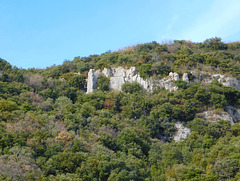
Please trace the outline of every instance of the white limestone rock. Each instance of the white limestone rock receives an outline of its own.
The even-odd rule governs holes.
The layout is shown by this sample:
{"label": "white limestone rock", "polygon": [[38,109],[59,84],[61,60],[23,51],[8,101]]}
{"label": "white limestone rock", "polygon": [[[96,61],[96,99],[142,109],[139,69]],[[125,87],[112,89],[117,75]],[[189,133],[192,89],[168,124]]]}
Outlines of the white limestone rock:
{"label": "white limestone rock", "polygon": [[186,138],[187,138],[187,137],[191,132],[191,130],[189,128],[185,127],[179,122],[178,121],[175,125],[175,126],[177,129],[177,130],[176,134],[175,134],[173,139],[177,142],[182,140]]}
{"label": "white limestone rock", "polygon": [[239,122],[240,122],[240,109],[236,108],[232,106],[227,106],[226,109],[228,113],[232,118],[234,122],[234,123]]}
{"label": "white limestone rock", "polygon": [[110,77],[113,76],[112,73],[111,69],[104,68],[102,72],[106,77]]}
{"label": "white limestone rock", "polygon": [[182,77],[182,80],[187,82],[188,84],[189,82],[188,73],[184,73]]}
{"label": "white limestone rock", "polygon": [[213,80],[217,79],[219,83],[220,83],[225,86],[230,87],[231,87],[235,88],[240,89],[240,83],[236,78],[230,77],[226,77],[225,75],[217,74],[213,74],[211,75],[210,73],[211,77],[211,78],[209,82],[211,83]]}
{"label": "white limestone rock", "polygon": [[95,88],[95,86],[97,79],[94,72],[94,69],[90,69],[88,73],[87,86],[87,94],[92,93]]}
{"label": "white limestone rock", "polygon": [[221,120],[228,120],[233,125],[235,123],[240,122],[240,109],[232,106],[227,106],[226,109],[226,111],[221,111],[215,110],[209,111],[205,111],[201,113],[198,113],[198,116],[206,120],[214,122]]}
{"label": "white limestone rock", "polygon": [[204,83],[208,84],[212,83],[216,78],[218,81],[218,82],[225,86],[240,89],[240,81],[235,78],[231,77],[227,77],[226,75],[218,74],[214,74],[206,72],[196,72],[192,71],[191,74],[193,74],[195,77],[194,82],[200,82],[200,81]]}
{"label": "white limestone rock", "polygon": [[180,80],[179,79],[179,75],[176,73],[171,72],[170,71],[169,76],[159,80],[160,81],[156,83],[156,86],[160,86],[165,88],[166,90],[170,91],[174,91],[178,90],[178,88],[175,84],[174,81]]}
{"label": "white limestone rock", "polygon": [[89,93],[93,92],[94,89],[96,89],[96,84],[98,76],[102,73],[103,74],[107,77],[110,77],[110,84],[109,86],[110,90],[116,90],[120,91],[123,84],[128,81],[129,82],[138,82],[143,88],[144,89],[148,91],[152,91],[153,87],[151,81],[149,80],[145,80],[142,78],[140,76],[139,72],[138,72],[136,67],[132,67],[129,69],[125,69],[121,67],[116,67],[118,68],[109,68],[111,69],[104,68],[103,71],[99,70],[95,71],[92,69],[91,68],[88,74],[87,87],[87,93]]}
{"label": "white limestone rock", "polygon": [[[158,79],[152,80],[151,78],[146,80],[141,77],[136,67],[131,67],[130,69],[126,69],[122,67],[117,67],[115,68],[113,67],[108,69],[104,68],[103,70],[99,70],[95,71],[91,68],[88,75],[87,86],[87,93],[91,93],[95,88],[96,90],[96,85],[95,85],[98,77],[101,73],[107,77],[110,77],[110,90],[116,90],[120,91],[123,84],[128,81],[129,82],[138,82],[142,87],[144,89],[150,92],[152,91],[154,87],[159,86],[164,87],[166,90],[171,91],[175,91],[179,88],[175,85],[174,81],[175,81],[179,80],[179,76],[177,73],[171,72],[170,71],[169,76],[168,76],[162,79]],[[200,82],[208,84],[211,83],[216,79],[222,84],[225,86],[232,87],[239,89],[240,89],[240,81],[234,78],[219,74],[213,74],[206,72],[193,72],[192,70],[191,74],[196,77],[193,81],[197,82],[202,81]],[[187,73],[183,73],[182,80],[187,82],[188,83],[190,82]]]}
{"label": "white limestone rock", "polygon": [[215,110],[211,111],[205,111],[201,113],[198,114],[198,116],[208,121],[215,122],[222,120],[226,120],[230,121],[230,122],[233,126],[234,122],[233,117],[231,117],[229,113],[224,111],[220,111]]}
{"label": "white limestone rock", "polygon": [[[171,72],[170,72],[168,77],[162,78],[164,79],[152,80],[151,78],[146,80],[141,77],[136,67],[132,67],[129,69],[125,69],[122,67],[117,67],[115,68],[109,68],[111,69],[104,68],[103,70],[99,70],[95,71],[92,69],[89,70],[87,82],[87,93],[91,93],[95,88],[96,90],[96,84],[98,76],[101,74],[105,75],[106,77],[110,77],[110,90],[116,90],[120,91],[123,84],[128,81],[129,82],[138,82],[142,87],[144,89],[150,92],[152,91],[154,87],[159,86],[164,87],[166,90],[171,91],[177,91],[178,89],[174,82],[175,81],[179,80],[179,76],[177,73]],[[216,79],[222,84],[225,86],[232,87],[239,89],[240,89],[240,83],[237,79],[230,77],[226,77],[225,75],[217,74],[213,74],[206,72],[201,72],[199,73],[195,72],[191,72],[195,77],[194,81],[196,82],[200,81],[207,84],[212,83],[212,81]],[[183,73],[182,80],[187,82],[188,83],[190,82],[187,73]]]}
{"label": "white limestone rock", "polygon": [[240,89],[240,83],[236,78],[228,77],[224,78],[226,79],[219,79],[217,80],[225,86],[230,87],[231,87],[235,88]]}
{"label": "white limestone rock", "polygon": [[179,80],[179,75],[176,73],[171,72],[170,71],[169,76],[171,79],[176,81]]}

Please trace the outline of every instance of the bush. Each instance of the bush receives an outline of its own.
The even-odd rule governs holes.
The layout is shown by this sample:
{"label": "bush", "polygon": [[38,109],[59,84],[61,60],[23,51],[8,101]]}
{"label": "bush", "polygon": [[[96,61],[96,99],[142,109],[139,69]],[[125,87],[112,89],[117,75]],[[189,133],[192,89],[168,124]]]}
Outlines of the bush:
{"label": "bush", "polygon": [[141,85],[137,82],[129,83],[131,82],[127,82],[122,85],[122,90],[123,92],[132,94],[138,92],[142,91],[141,90]]}
{"label": "bush", "polygon": [[109,87],[110,79],[103,75],[100,75],[98,78],[97,82],[97,86],[99,90],[104,91],[109,91]]}
{"label": "bush", "polygon": [[141,77],[146,78],[150,76],[151,74],[151,66],[152,68],[151,64],[142,64],[142,65],[138,67],[138,69],[140,73]]}

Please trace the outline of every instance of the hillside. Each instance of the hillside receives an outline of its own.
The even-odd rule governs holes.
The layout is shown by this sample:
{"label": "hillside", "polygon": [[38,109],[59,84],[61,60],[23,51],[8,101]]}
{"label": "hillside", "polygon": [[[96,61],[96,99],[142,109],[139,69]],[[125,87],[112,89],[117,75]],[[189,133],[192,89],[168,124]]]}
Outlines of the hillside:
{"label": "hillside", "polygon": [[45,69],[20,69],[9,64],[6,60],[0,59],[0,180],[108,180],[152,180],[156,181],[167,180],[240,180],[240,83],[240,42],[225,43],[216,37],[197,43],[181,40],[160,44],[153,42],[124,48],[114,52],[108,51],[100,55],[93,55],[86,57],[76,57],[71,61],[65,61],[62,65],[49,67]]}

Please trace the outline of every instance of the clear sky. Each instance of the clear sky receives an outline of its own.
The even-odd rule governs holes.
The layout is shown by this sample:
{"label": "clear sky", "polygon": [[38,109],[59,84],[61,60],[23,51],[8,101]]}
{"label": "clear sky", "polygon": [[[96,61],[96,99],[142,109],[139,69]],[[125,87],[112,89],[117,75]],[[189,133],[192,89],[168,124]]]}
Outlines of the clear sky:
{"label": "clear sky", "polygon": [[72,60],[77,56],[83,57],[93,54],[100,54],[109,50],[113,51],[124,47],[153,41],[162,42],[170,40],[190,40],[194,42],[201,42],[208,38],[216,37],[221,37],[224,42],[240,41],[240,0],[88,0],[0,0],[0,57],[20,68],[44,68],[54,64],[58,65],[62,64],[64,60]]}

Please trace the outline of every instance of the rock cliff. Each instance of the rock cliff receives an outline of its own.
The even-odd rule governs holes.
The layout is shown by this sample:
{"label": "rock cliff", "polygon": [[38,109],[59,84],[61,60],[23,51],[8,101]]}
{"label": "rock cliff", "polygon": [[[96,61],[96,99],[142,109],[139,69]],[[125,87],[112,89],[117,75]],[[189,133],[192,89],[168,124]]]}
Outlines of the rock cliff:
{"label": "rock cliff", "polygon": [[104,68],[103,70],[99,70],[95,71],[92,69],[91,68],[88,74],[87,87],[87,93],[89,93],[93,92],[93,90],[97,88],[96,85],[97,79],[101,73],[107,77],[110,77],[110,84],[109,86],[110,90],[121,90],[122,85],[126,82],[132,82],[137,81],[144,89],[152,91],[152,84],[150,80],[145,80],[142,78],[140,76],[139,72],[138,72],[136,67],[132,67],[129,69],[125,69],[121,67],[116,67],[118,68],[109,68],[111,69]]}
{"label": "rock cliff", "polygon": [[[98,78],[101,73],[107,77],[110,77],[110,90],[116,90],[120,91],[123,84],[128,81],[129,82],[133,82],[135,81],[139,83],[142,87],[144,89],[150,92],[152,91],[154,87],[160,86],[165,88],[166,90],[171,91],[175,91],[179,88],[175,85],[174,81],[176,81],[180,79],[179,75],[176,73],[170,72],[168,76],[162,79],[157,79],[153,80],[152,78],[146,80],[141,77],[136,67],[131,67],[130,69],[126,69],[122,67],[114,67],[107,69],[106,67],[102,70],[98,70],[90,69],[88,74],[87,85],[87,93],[89,93],[93,92],[93,90],[97,89],[96,84]],[[240,89],[240,80],[239,82],[236,78],[230,77],[228,77],[225,75],[208,73],[206,72],[191,72],[191,73],[194,77],[193,81],[197,82],[201,81],[201,82],[209,84],[210,83],[214,80],[217,79],[219,83],[223,84],[224,86],[233,87],[239,89]],[[190,81],[187,73],[183,73],[182,80],[187,82],[188,84]]]}
{"label": "rock cliff", "polygon": [[[154,80],[154,82],[151,78],[145,80],[141,77],[136,67],[132,67],[129,69],[125,69],[122,67],[119,67],[115,68],[109,68],[111,69],[104,68],[103,70],[99,70],[95,71],[94,69],[90,69],[88,74],[87,85],[87,93],[91,93],[95,89],[97,89],[96,84],[98,78],[101,73],[107,77],[110,77],[110,84],[109,86],[110,90],[118,90],[120,91],[123,84],[128,81],[129,82],[138,82],[142,87],[144,89],[150,92],[152,91],[154,87],[159,86],[164,87],[166,90],[171,91],[175,91],[179,88],[174,84],[174,81],[179,80],[179,74],[170,72],[168,77],[166,77],[162,79]],[[185,72],[182,79],[185,81],[189,82],[188,76]]]}

